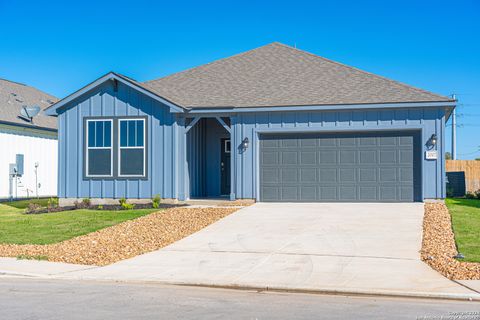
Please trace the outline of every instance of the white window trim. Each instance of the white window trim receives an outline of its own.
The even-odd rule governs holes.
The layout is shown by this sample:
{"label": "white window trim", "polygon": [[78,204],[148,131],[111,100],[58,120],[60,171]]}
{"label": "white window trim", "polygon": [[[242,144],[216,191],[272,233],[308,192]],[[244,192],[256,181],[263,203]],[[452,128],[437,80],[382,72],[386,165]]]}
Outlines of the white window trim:
{"label": "white window trim", "polygon": [[[224,152],[227,153],[231,153],[231,144],[230,139],[226,139],[225,141],[224,139]],[[230,143],[230,149],[226,147],[228,146],[226,145],[229,145]]]}
{"label": "white window trim", "polygon": [[[142,178],[146,177],[146,142],[147,144],[146,137],[146,123],[145,118],[131,117],[133,118],[126,118],[118,119],[118,157],[118,177],[125,178],[130,178],[128,177],[137,178]],[[125,175],[121,174],[121,149],[143,149],[143,175]],[[121,147],[121,122],[126,121],[143,121],[143,147]],[[128,134],[127,136],[127,145],[128,143]]]}
{"label": "white window trim", "polygon": [[[86,119],[86,140],[85,142],[86,146],[85,167],[86,171],[85,173],[85,177],[90,178],[102,178],[109,177],[107,178],[113,177],[113,123],[113,119],[98,118],[100,119]],[[89,149],[95,150],[93,149],[100,149],[104,150],[106,149],[110,149],[111,160],[110,163],[110,175],[95,175],[89,174],[89,169],[88,165],[89,161]],[[105,122],[110,122],[111,126],[111,133],[110,137],[111,139],[110,143],[110,147],[89,147],[88,143],[89,141],[89,122],[98,122],[100,121]]]}

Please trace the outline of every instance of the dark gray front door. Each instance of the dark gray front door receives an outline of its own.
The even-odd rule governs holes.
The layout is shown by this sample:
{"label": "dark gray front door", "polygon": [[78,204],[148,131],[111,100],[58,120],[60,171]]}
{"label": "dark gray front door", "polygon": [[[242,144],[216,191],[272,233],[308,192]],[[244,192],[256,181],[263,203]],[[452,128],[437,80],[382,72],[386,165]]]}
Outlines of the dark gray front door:
{"label": "dark gray front door", "polygon": [[230,139],[221,138],[221,162],[220,164],[221,166],[220,171],[221,169],[221,195],[226,195],[230,194],[230,154],[231,152]]}
{"label": "dark gray front door", "polygon": [[317,201],[332,202],[372,202],[419,201],[421,197],[420,145],[418,132],[403,132],[339,133],[289,134],[261,135],[260,140],[260,201],[313,202]]}

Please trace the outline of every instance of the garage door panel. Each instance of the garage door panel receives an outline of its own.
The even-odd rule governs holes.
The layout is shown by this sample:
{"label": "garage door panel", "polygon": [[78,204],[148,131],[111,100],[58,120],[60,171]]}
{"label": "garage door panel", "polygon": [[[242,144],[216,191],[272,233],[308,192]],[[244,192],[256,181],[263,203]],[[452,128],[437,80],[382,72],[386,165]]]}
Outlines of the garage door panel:
{"label": "garage door panel", "polygon": [[281,169],[281,182],[284,183],[294,183],[298,181],[298,168],[283,168],[285,169]]}
{"label": "garage door panel", "polygon": [[275,168],[263,168],[261,172],[261,176],[262,182],[267,184],[270,183],[278,183],[279,181],[279,169]]}
{"label": "garage door panel", "polygon": [[421,149],[419,145],[419,133],[411,132],[396,132],[349,133],[283,134],[260,136],[260,201],[411,201],[418,200],[421,186],[420,175]]}
{"label": "garage door panel", "polygon": [[284,165],[296,165],[297,163],[297,157],[298,153],[294,151],[289,152],[285,151],[283,152],[281,152],[281,163]]}
{"label": "garage door panel", "polygon": [[320,165],[321,164],[336,164],[337,162],[337,150],[335,149],[325,149],[320,152],[318,157]]}
{"label": "garage door panel", "polygon": [[269,151],[271,152],[266,151],[262,151],[261,158],[261,165],[277,165],[279,162],[279,153],[275,151]]}
{"label": "garage door panel", "polygon": [[322,201],[338,201],[337,192],[337,186],[322,186],[320,187],[319,188],[319,200]]}
{"label": "garage door panel", "polygon": [[304,152],[300,152],[300,164],[303,165],[315,165],[317,164],[316,153],[315,151],[308,151]]}
{"label": "garage door panel", "polygon": [[397,180],[397,168],[395,167],[392,167],[388,168],[379,168],[379,181],[382,182],[396,182]]}
{"label": "garage door panel", "polygon": [[377,187],[375,186],[359,186],[359,199],[362,201],[373,201],[377,200]]}
{"label": "garage door panel", "polygon": [[305,183],[314,183],[318,181],[317,178],[317,169],[315,168],[301,168],[300,171],[300,182]]}
{"label": "garage door panel", "polygon": [[321,181],[321,183],[336,183],[337,181],[337,168],[319,168],[318,173],[319,171],[319,181]]}
{"label": "garage door panel", "polygon": [[294,201],[299,200],[298,197],[298,187],[296,186],[285,186],[281,188],[281,195],[283,200],[286,201]]}
{"label": "garage door panel", "polygon": [[359,152],[359,164],[366,165],[376,165],[377,163],[377,150],[362,150],[360,151]]}
{"label": "garage door panel", "polygon": [[375,167],[371,168],[360,168],[358,169],[359,173],[359,182],[376,182],[377,180],[377,168]]}
{"label": "garage door panel", "polygon": [[339,163],[342,164],[355,164],[356,162],[356,150],[340,150],[339,153]]}
{"label": "garage door panel", "polygon": [[340,183],[349,182],[355,182],[356,180],[356,168],[340,168],[339,171],[339,181]]}
{"label": "garage door panel", "polygon": [[309,186],[302,186],[300,189],[300,200],[305,201],[316,201],[317,199],[317,188],[315,185],[311,185]]}
{"label": "garage door panel", "polygon": [[340,186],[339,189],[339,194],[338,196],[339,200],[352,201],[356,199],[357,199],[356,188],[357,190],[356,186],[352,185],[350,186]]}
{"label": "garage door panel", "polygon": [[389,149],[387,150],[380,150],[379,164],[393,164],[397,163],[397,151],[394,149]]}

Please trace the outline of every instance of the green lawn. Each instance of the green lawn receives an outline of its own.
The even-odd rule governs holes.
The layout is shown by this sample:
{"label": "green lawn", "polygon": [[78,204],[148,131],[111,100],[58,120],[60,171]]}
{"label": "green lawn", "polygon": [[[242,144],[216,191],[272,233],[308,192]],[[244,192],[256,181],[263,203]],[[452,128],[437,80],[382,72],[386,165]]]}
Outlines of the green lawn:
{"label": "green lawn", "polygon": [[40,214],[24,214],[24,209],[20,209],[2,204],[0,204],[0,243],[21,244],[51,244],[82,235],[132,219],[157,211],[157,209],[122,210],[118,211],[96,210],[76,210],[50,213]]}
{"label": "green lawn", "polygon": [[465,255],[464,261],[476,262],[480,262],[480,200],[450,198],[445,200],[452,217],[452,223],[456,242],[459,252]]}
{"label": "green lawn", "polygon": [[49,198],[42,198],[38,199],[24,200],[20,200],[9,202],[2,202],[2,204],[4,204],[8,206],[16,208],[23,209],[27,208],[29,203],[34,203],[38,204],[43,207],[47,207],[47,205]]}

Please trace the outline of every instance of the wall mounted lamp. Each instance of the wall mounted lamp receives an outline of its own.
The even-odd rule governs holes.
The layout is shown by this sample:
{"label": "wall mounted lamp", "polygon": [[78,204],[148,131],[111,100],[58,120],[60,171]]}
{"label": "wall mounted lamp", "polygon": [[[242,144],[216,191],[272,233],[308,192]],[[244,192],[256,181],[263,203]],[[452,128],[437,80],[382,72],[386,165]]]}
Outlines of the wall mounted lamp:
{"label": "wall mounted lamp", "polygon": [[245,151],[247,149],[249,145],[249,141],[248,137],[245,137],[242,142],[242,147]]}

